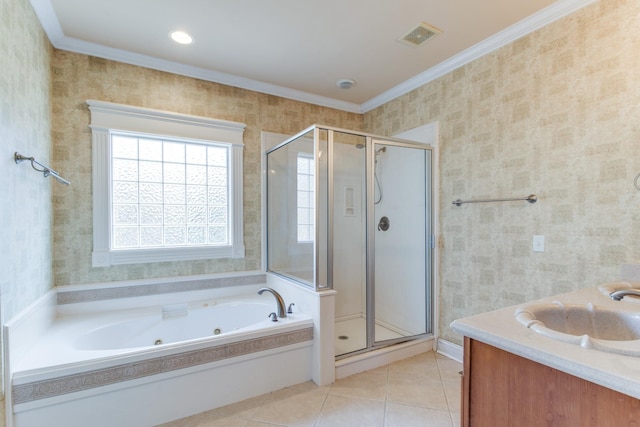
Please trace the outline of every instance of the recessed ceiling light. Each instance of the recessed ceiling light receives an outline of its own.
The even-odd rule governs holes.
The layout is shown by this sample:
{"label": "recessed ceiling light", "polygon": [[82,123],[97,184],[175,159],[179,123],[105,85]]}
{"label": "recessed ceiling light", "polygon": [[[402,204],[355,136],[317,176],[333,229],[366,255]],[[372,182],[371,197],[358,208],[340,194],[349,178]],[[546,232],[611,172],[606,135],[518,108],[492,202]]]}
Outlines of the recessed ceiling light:
{"label": "recessed ceiling light", "polygon": [[356,81],[352,79],[341,79],[336,82],[337,86],[341,89],[349,89],[356,85]]}
{"label": "recessed ceiling light", "polygon": [[170,37],[176,42],[182,44],[190,44],[193,42],[193,38],[187,33],[183,31],[175,31],[170,33]]}

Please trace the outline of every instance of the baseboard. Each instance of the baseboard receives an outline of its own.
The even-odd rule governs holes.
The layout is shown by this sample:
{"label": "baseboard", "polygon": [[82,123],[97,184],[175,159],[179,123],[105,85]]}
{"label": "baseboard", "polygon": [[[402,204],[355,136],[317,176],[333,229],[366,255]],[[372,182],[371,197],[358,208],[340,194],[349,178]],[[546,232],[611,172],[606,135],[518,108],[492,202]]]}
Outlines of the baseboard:
{"label": "baseboard", "polygon": [[462,363],[463,361],[463,347],[459,345],[443,339],[439,338],[437,342],[436,352],[450,358]]}

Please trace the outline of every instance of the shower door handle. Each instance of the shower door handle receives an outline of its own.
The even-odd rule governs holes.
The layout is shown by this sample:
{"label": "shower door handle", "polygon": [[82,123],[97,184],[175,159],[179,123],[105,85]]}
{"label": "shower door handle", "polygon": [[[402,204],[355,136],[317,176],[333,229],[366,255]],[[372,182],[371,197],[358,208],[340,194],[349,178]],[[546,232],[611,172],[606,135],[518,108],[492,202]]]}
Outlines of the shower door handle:
{"label": "shower door handle", "polygon": [[383,216],[380,220],[378,224],[378,230],[381,231],[386,231],[389,229],[390,223],[390,222],[388,218],[389,217]]}

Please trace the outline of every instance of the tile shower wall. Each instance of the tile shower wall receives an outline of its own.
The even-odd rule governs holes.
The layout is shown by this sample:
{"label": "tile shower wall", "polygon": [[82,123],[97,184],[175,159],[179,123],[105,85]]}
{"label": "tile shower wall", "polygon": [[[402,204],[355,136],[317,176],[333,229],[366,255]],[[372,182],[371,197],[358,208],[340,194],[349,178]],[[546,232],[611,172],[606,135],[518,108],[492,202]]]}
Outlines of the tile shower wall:
{"label": "tile shower wall", "polygon": [[[292,135],[315,123],[360,130],[362,126],[362,116],[181,76],[83,55],[55,50],[53,57],[53,115],[54,161],[74,184],[71,189],[56,191],[54,201],[55,285],[68,285],[104,281],[251,270],[259,269],[261,257],[260,154],[260,134],[261,130]],[[242,259],[232,259],[116,266],[105,268],[91,268],[92,239],[91,154],[90,114],[85,102],[88,98],[246,123],[244,165],[244,222],[246,257]]]}
{"label": "tile shower wall", "polygon": [[[440,336],[461,344],[461,339],[448,326],[453,319],[595,284],[617,278],[619,264],[640,262],[640,193],[632,183],[640,168],[640,5],[637,0],[609,0],[598,2],[365,114],[365,131],[389,136],[435,120],[440,123],[441,232],[441,279]],[[456,199],[524,196],[536,192],[540,200],[534,206],[524,202],[454,206],[450,202]],[[545,253],[532,253],[532,235],[545,235]]]}
{"label": "tile shower wall", "polygon": [[52,194],[53,182],[32,170],[28,162],[16,165],[13,159],[14,152],[34,157],[46,164],[51,164],[50,69],[51,47],[30,5],[28,0],[0,0],[0,171],[0,255],[0,323],[4,323],[52,287]]}

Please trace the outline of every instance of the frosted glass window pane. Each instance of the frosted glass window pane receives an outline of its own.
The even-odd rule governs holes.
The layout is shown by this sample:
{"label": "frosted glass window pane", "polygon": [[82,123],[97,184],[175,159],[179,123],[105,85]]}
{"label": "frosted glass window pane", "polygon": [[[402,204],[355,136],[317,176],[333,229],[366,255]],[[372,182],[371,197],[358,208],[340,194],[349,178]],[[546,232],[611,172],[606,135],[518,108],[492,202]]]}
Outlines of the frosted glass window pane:
{"label": "frosted glass window pane", "polygon": [[135,160],[113,159],[113,179],[121,181],[138,181],[138,162]]}
{"label": "frosted glass window pane", "polygon": [[183,205],[174,206],[176,205],[166,205],[164,211],[164,224],[169,225],[185,224],[186,220],[186,207]]}
{"label": "frosted glass window pane", "polygon": [[114,214],[113,221],[115,225],[138,225],[138,205],[114,205],[113,214]]}
{"label": "frosted glass window pane", "polygon": [[307,209],[302,208],[298,208],[297,212],[298,224],[309,224],[309,210]]}
{"label": "frosted glass window pane", "polygon": [[298,230],[297,237],[298,241],[311,241],[311,237],[309,231],[309,227],[304,225],[298,225]]}
{"label": "frosted glass window pane", "polygon": [[207,202],[207,186],[201,186],[189,185],[185,188],[187,188],[187,204],[198,204],[205,205]]}
{"label": "frosted glass window pane", "polygon": [[186,200],[185,201],[186,186],[182,185],[166,184],[164,186],[164,202],[167,204],[184,204]]}
{"label": "frosted glass window pane", "polygon": [[211,205],[227,205],[227,187],[208,187],[208,203]]}
{"label": "frosted glass window pane", "polygon": [[151,204],[159,204],[163,203],[163,184],[145,183],[140,183],[140,203]]}
{"label": "frosted glass window pane", "polygon": [[163,144],[163,160],[166,162],[185,163],[185,144],[181,143],[169,142],[165,141]]}
{"label": "frosted glass window pane", "polygon": [[208,239],[210,244],[223,244],[227,243],[228,238],[227,237],[227,226],[208,226]]}
{"label": "frosted glass window pane", "polygon": [[161,162],[141,161],[139,163],[139,180],[143,182],[162,182],[163,179],[162,164]]}
{"label": "frosted glass window pane", "polygon": [[310,183],[309,185],[310,180],[308,175],[297,175],[297,188],[300,190],[306,190],[308,191],[310,187]]}
{"label": "frosted glass window pane", "polygon": [[139,246],[138,243],[138,228],[130,226],[114,226],[114,248],[122,248],[135,247]]}
{"label": "frosted glass window pane", "polygon": [[184,245],[186,242],[186,232],[185,227],[175,227],[169,226],[164,228],[164,235],[165,245]]}
{"label": "frosted glass window pane", "polygon": [[207,226],[191,226],[187,228],[187,243],[192,244],[199,245],[207,243]]}
{"label": "frosted glass window pane", "polygon": [[206,166],[191,165],[186,165],[187,184],[207,185],[207,170]]}
{"label": "frosted glass window pane", "polygon": [[158,161],[162,161],[162,143],[160,140],[140,139],[139,142],[139,156],[140,160]]}
{"label": "frosted glass window pane", "polygon": [[227,224],[227,207],[209,207],[208,220],[209,224]]}
{"label": "frosted glass window pane", "polygon": [[314,190],[315,183],[314,181],[315,167],[314,158],[299,152],[297,160],[297,174],[296,178],[297,196],[297,239],[301,242],[313,241],[313,235],[314,207],[315,203]]}
{"label": "frosted glass window pane", "polygon": [[207,206],[187,206],[187,222],[190,224],[207,224]]}
{"label": "frosted glass window pane", "polygon": [[298,201],[298,206],[300,207],[309,208],[310,206],[310,193],[302,191],[298,191],[297,193]]}
{"label": "frosted glass window pane", "polygon": [[140,246],[145,247],[162,246],[163,242],[163,228],[159,226],[154,227],[140,227],[140,238],[141,242]]}
{"label": "frosted glass window pane", "polygon": [[306,159],[302,158],[298,158],[297,167],[297,173],[300,174],[309,174],[309,163]]}
{"label": "frosted glass window pane", "polygon": [[112,148],[111,168],[112,186],[112,241],[115,248],[155,247],[193,245],[229,244],[229,163],[229,147],[177,141],[112,134],[111,138]]}
{"label": "frosted glass window pane", "polygon": [[226,186],[227,180],[227,169],[219,167],[208,167],[208,185]]}
{"label": "frosted glass window pane", "polygon": [[168,163],[164,163],[164,182],[168,183],[185,184],[185,165],[183,164]]}
{"label": "frosted glass window pane", "polygon": [[147,225],[163,225],[163,205],[140,205],[140,224]]}
{"label": "frosted glass window pane", "polygon": [[207,147],[208,159],[208,165],[213,166],[220,166],[227,167],[227,149],[219,147]]}
{"label": "frosted glass window pane", "polygon": [[203,165],[207,165],[207,147],[202,145],[188,144],[186,147],[186,161],[188,164]]}
{"label": "frosted glass window pane", "polygon": [[112,156],[115,158],[134,159],[138,159],[138,142],[137,138],[121,136],[122,135],[112,135]]}
{"label": "frosted glass window pane", "polygon": [[138,182],[122,182],[118,181],[113,183],[113,204],[126,203],[138,203]]}

